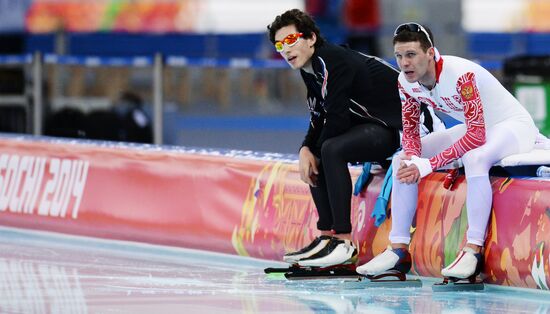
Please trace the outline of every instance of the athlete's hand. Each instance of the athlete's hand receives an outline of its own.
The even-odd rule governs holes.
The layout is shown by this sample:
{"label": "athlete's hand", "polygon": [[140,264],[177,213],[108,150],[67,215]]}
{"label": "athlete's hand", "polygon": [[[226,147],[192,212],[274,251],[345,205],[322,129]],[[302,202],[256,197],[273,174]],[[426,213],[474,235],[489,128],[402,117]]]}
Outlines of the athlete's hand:
{"label": "athlete's hand", "polygon": [[317,175],[319,174],[318,167],[318,163],[317,159],[307,146],[305,146],[300,149],[299,156],[299,169],[300,175],[300,179],[311,186],[316,187],[317,181]]}
{"label": "athlete's hand", "polygon": [[397,179],[402,183],[409,184],[417,183],[420,178],[420,172],[418,168],[415,164],[409,164],[408,166],[405,160],[411,160],[411,155],[401,154],[401,160],[400,165],[396,175]]}

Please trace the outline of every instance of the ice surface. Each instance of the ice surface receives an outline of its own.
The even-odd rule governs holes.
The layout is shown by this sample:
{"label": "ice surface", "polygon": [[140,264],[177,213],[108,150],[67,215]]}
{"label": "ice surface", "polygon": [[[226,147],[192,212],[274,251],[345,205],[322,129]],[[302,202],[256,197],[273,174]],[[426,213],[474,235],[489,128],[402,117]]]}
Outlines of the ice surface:
{"label": "ice surface", "polygon": [[546,313],[550,312],[550,293],[488,287],[485,292],[432,293],[430,285],[435,281],[424,280],[424,287],[415,289],[358,289],[340,280],[290,281],[269,278],[264,275],[263,267],[285,265],[279,263],[215,253],[124,242],[86,238],[0,227],[0,313],[152,313],[157,314],[180,313]]}

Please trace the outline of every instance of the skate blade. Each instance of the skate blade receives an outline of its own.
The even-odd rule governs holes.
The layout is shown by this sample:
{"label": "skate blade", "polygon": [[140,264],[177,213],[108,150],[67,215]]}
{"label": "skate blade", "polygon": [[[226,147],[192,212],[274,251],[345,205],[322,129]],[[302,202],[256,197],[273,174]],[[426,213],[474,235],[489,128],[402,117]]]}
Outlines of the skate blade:
{"label": "skate blade", "polygon": [[470,291],[479,291],[484,290],[484,283],[482,282],[468,283],[470,282],[449,282],[447,283],[443,282],[441,283],[437,283],[432,285],[432,292],[447,292]]}
{"label": "skate blade", "polygon": [[362,276],[360,280],[356,282],[346,282],[346,287],[359,289],[376,288],[422,288],[422,281],[418,279],[403,280],[391,279],[386,279],[372,280]]}
{"label": "skate blade", "polygon": [[272,272],[270,273],[266,273],[266,279],[269,280],[286,280],[285,273],[286,272]]}
{"label": "skate blade", "polygon": [[287,279],[293,281],[306,280],[310,280],[339,279],[350,280],[353,282],[358,282],[359,280],[359,275],[301,275],[297,276],[287,273],[283,275]]}
{"label": "skate blade", "polygon": [[359,280],[361,276],[352,268],[345,267],[343,268],[323,269],[313,268],[302,268],[291,271],[285,273],[285,277],[289,280],[307,280],[330,279],[346,279]]}
{"label": "skate blade", "polygon": [[269,267],[264,269],[264,273],[266,274],[277,273],[284,273],[295,270],[301,268],[298,266],[294,266],[293,264],[293,266],[277,268],[278,267]]}

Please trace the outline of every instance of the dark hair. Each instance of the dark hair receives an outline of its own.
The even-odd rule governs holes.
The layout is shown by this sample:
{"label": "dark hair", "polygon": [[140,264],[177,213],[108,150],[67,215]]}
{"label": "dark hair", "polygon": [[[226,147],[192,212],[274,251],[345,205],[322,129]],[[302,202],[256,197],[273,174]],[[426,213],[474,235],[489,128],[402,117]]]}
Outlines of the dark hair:
{"label": "dark hair", "polygon": [[287,26],[292,25],[296,26],[297,31],[303,33],[303,38],[308,39],[312,38],[312,34],[316,34],[316,42],[314,46],[317,48],[325,42],[324,38],[320,35],[320,31],[318,27],[315,23],[311,16],[304,12],[298,9],[292,9],[285,12],[281,15],[278,15],[275,19],[271,24],[267,26],[269,33],[269,38],[272,43],[275,43],[275,33],[280,29]]}
{"label": "dark hair", "polygon": [[435,47],[435,42],[431,31],[427,26],[422,25],[422,26],[430,36],[431,44],[424,32],[415,32],[407,30],[403,30],[393,37],[393,46],[398,42],[412,42],[416,41],[420,42],[420,45],[423,51],[427,51],[433,44]]}

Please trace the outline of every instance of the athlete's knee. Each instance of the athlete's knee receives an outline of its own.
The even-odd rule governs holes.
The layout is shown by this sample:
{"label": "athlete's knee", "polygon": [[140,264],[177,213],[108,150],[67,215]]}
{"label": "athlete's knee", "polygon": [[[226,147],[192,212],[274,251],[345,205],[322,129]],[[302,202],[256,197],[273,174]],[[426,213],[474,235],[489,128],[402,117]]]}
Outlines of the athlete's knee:
{"label": "athlete's knee", "polygon": [[477,176],[487,174],[493,163],[489,160],[489,156],[482,150],[471,150],[462,156],[462,160],[465,171],[467,177],[473,176]]}
{"label": "athlete's knee", "polygon": [[394,177],[399,167],[402,160],[402,156],[404,155],[404,152],[402,151],[399,152],[393,155],[391,163],[392,163],[393,173]]}
{"label": "athlete's knee", "polygon": [[337,140],[335,138],[331,138],[325,141],[324,141],[321,147],[321,158],[324,160],[330,159],[340,154],[339,144]]}

